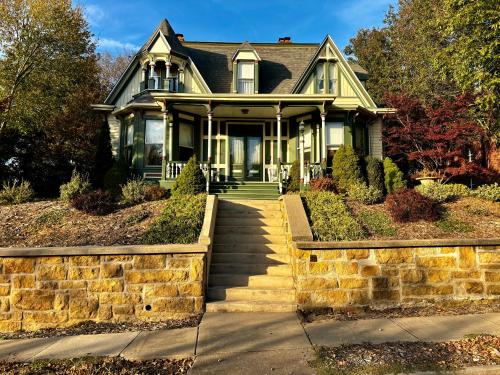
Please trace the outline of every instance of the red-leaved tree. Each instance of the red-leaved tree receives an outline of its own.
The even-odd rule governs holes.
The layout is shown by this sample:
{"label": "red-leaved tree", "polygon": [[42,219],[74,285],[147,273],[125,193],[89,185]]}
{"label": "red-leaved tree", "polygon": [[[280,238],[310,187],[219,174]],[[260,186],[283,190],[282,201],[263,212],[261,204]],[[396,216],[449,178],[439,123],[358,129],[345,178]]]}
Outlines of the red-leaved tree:
{"label": "red-leaved tree", "polygon": [[413,173],[423,171],[437,175],[446,181],[452,178],[469,177],[479,177],[484,178],[490,176],[491,172],[481,167],[481,140],[484,134],[482,129],[473,119],[469,113],[474,100],[472,95],[464,94],[451,100],[439,99],[434,106],[425,106],[417,99],[402,95],[387,95],[386,100],[390,107],[395,108],[396,112],[387,117],[384,132],[384,140],[387,155],[397,162],[408,162]]}

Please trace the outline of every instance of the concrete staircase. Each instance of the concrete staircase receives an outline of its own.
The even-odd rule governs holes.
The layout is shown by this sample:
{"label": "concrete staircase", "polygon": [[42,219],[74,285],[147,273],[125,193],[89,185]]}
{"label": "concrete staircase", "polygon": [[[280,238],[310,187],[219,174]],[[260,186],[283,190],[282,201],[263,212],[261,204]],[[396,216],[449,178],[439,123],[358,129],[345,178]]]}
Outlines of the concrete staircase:
{"label": "concrete staircase", "polygon": [[279,191],[277,183],[254,182],[242,181],[230,181],[226,182],[214,182],[210,184],[210,194],[214,194],[217,195],[219,199],[230,200],[250,199],[253,200],[270,200],[279,198]]}
{"label": "concrete staircase", "polygon": [[290,259],[286,244],[286,237],[278,200],[242,200],[220,201],[217,214],[215,238],[207,294],[206,312],[287,312],[296,310],[295,296]]}

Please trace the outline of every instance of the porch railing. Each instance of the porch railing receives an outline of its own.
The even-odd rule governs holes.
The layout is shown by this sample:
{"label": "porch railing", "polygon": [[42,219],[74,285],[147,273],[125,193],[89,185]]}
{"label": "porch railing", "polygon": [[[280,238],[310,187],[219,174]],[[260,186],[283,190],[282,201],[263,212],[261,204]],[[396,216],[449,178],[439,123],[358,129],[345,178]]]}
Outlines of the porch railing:
{"label": "porch railing", "polygon": [[322,167],[320,163],[305,163],[304,168],[304,185],[309,185],[310,181],[313,179],[315,179],[323,176],[323,171]]}
{"label": "porch railing", "polygon": [[[186,165],[187,163],[188,162],[180,161],[168,161],[166,164],[166,179],[176,179],[182,171]],[[200,162],[199,167],[207,178],[208,175],[208,164],[206,163],[201,163]],[[213,170],[212,172],[212,180],[213,178]]]}
{"label": "porch railing", "polygon": [[154,90],[163,90],[174,93],[179,91],[178,88],[179,86],[177,77],[170,77],[164,79],[160,77],[152,77],[145,81],[140,82],[140,91],[143,91],[147,89]]}

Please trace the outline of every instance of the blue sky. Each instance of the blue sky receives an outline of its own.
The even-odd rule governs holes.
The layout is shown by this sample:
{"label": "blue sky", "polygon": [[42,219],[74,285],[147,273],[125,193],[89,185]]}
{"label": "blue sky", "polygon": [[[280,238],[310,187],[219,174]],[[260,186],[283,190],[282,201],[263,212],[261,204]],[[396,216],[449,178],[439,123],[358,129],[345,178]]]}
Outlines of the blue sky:
{"label": "blue sky", "polygon": [[84,8],[87,19],[98,42],[98,51],[107,50],[113,53],[120,53],[126,50],[135,52],[146,40],[163,18],[167,18],[177,33],[183,33],[188,40],[241,42],[247,40],[251,42],[275,42],[281,36],[290,36],[294,42],[321,42],[326,34],[330,34],[341,50],[348,42],[349,38],[355,35],[358,29],[381,25],[384,15],[390,4],[395,4],[397,0],[359,0],[355,1],[339,0],[304,0],[204,0],[200,1],[188,0],[154,0],[148,1],[126,0],[80,0],[79,4]]}

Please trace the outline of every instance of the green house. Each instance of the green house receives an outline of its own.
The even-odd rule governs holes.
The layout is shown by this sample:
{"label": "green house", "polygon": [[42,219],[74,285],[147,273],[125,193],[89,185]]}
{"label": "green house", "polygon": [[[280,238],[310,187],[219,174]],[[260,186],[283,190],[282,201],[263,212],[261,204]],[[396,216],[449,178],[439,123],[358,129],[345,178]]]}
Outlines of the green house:
{"label": "green house", "polygon": [[382,158],[382,118],[387,109],[377,107],[365,88],[368,73],[358,65],[347,62],[329,35],[320,43],[295,43],[288,37],[281,38],[275,43],[239,43],[192,41],[185,40],[183,34],[176,34],[167,20],[163,20],[133,59],[103,104],[95,105],[94,109],[105,114],[111,130],[113,146],[116,157],[126,159],[132,172],[148,179],[159,180],[162,185],[169,186],[192,155],[196,155],[211,184],[234,181],[281,184],[294,160],[300,160],[301,176],[304,184],[321,172],[321,166],[331,164],[333,155],[340,145],[349,144],[364,154]]}

